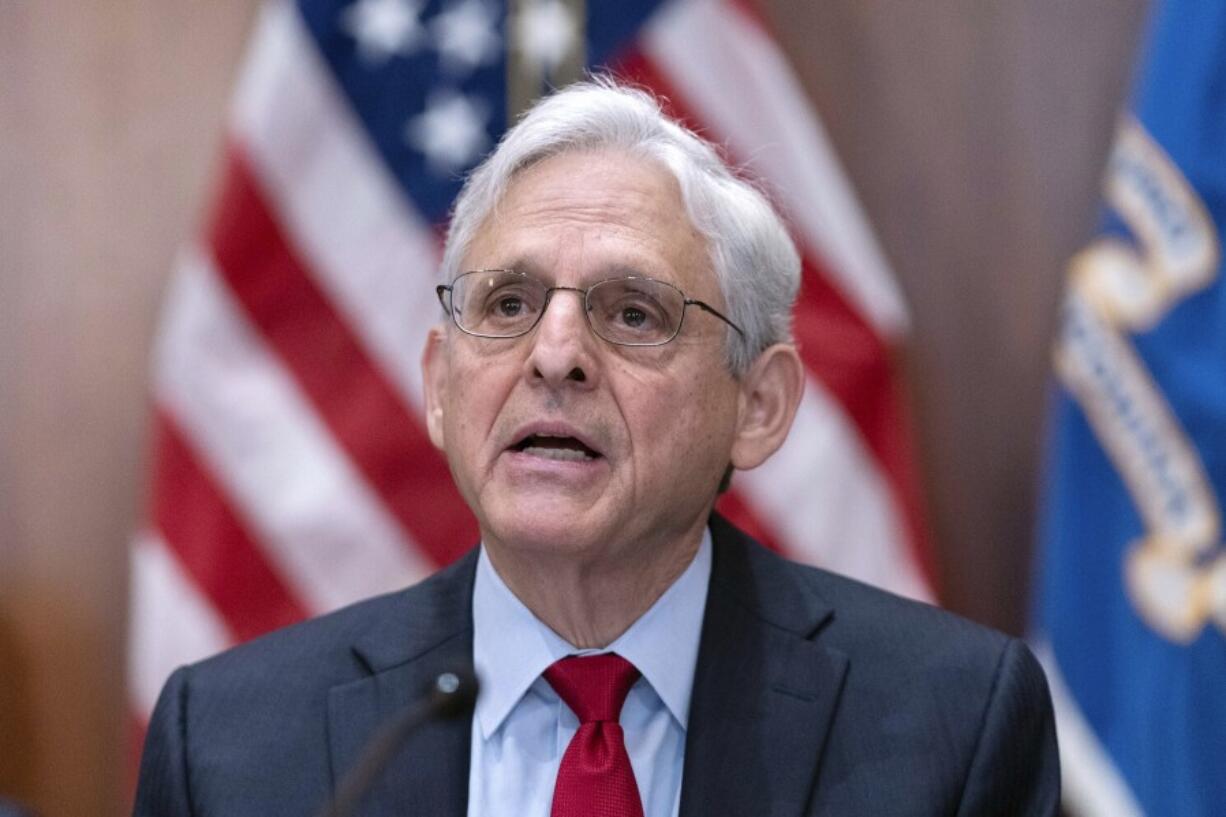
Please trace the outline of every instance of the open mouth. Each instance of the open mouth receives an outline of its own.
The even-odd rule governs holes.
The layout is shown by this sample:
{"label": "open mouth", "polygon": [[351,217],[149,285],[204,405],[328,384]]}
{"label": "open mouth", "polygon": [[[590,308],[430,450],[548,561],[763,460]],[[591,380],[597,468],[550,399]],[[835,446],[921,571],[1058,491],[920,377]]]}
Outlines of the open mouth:
{"label": "open mouth", "polygon": [[573,436],[557,436],[545,434],[530,434],[512,446],[511,450],[553,460],[580,462],[588,461],[600,458],[600,454]]}

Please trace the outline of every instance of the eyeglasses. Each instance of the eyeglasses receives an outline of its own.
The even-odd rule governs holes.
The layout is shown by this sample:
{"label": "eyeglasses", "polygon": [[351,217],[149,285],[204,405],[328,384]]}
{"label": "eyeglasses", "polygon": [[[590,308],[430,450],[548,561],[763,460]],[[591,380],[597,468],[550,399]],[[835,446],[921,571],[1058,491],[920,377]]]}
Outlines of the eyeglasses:
{"label": "eyeglasses", "polygon": [[729,319],[707,303],[686,297],[683,292],[671,284],[650,278],[633,276],[607,279],[585,288],[562,286],[549,287],[535,277],[513,270],[480,270],[462,273],[449,285],[438,285],[436,291],[443,308],[452,318],[458,328],[468,334],[485,338],[515,338],[529,333],[541,319],[554,292],[573,291],[583,296],[584,312],[592,332],[609,343],[625,346],[658,346],[668,343],[680,333],[687,306],[694,305],[723,321],[744,337],[744,332]]}

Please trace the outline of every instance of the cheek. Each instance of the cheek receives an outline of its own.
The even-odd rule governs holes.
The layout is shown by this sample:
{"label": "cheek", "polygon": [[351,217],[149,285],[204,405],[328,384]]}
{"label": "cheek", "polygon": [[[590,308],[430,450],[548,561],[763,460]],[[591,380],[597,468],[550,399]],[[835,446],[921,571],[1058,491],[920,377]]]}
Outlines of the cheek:
{"label": "cheek", "polygon": [[[651,398],[634,403],[633,415],[626,418],[637,443],[644,447],[643,459],[666,465],[669,461],[681,464],[714,463],[718,461],[720,468],[727,458],[735,416],[735,399],[721,389],[712,388],[709,381],[693,379],[680,381],[662,378],[640,385],[638,392]],[[658,473],[664,474],[668,468],[662,468]]]}
{"label": "cheek", "polygon": [[490,435],[514,378],[506,373],[509,363],[465,356],[452,363],[452,387],[449,391],[446,412],[448,446],[471,452],[480,448]]}

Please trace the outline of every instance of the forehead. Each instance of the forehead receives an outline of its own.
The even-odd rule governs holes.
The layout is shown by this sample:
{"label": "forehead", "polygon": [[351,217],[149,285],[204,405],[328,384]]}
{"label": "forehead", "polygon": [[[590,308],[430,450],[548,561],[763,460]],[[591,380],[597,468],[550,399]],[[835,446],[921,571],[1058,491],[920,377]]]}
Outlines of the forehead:
{"label": "forehead", "polygon": [[465,268],[511,267],[555,278],[595,279],[620,274],[643,274],[694,287],[710,276],[706,241],[690,222],[676,178],[656,161],[613,151],[572,151],[545,159],[516,174],[501,201],[481,226],[465,258]]}

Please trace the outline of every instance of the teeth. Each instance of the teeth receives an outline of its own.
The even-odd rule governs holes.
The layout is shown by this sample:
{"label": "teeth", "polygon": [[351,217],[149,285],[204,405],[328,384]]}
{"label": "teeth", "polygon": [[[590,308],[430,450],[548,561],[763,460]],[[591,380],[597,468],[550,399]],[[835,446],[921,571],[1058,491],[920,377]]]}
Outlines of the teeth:
{"label": "teeth", "polygon": [[529,446],[522,450],[524,453],[528,453],[532,455],[548,459],[570,461],[587,461],[594,458],[585,452],[577,449],[530,446]]}

